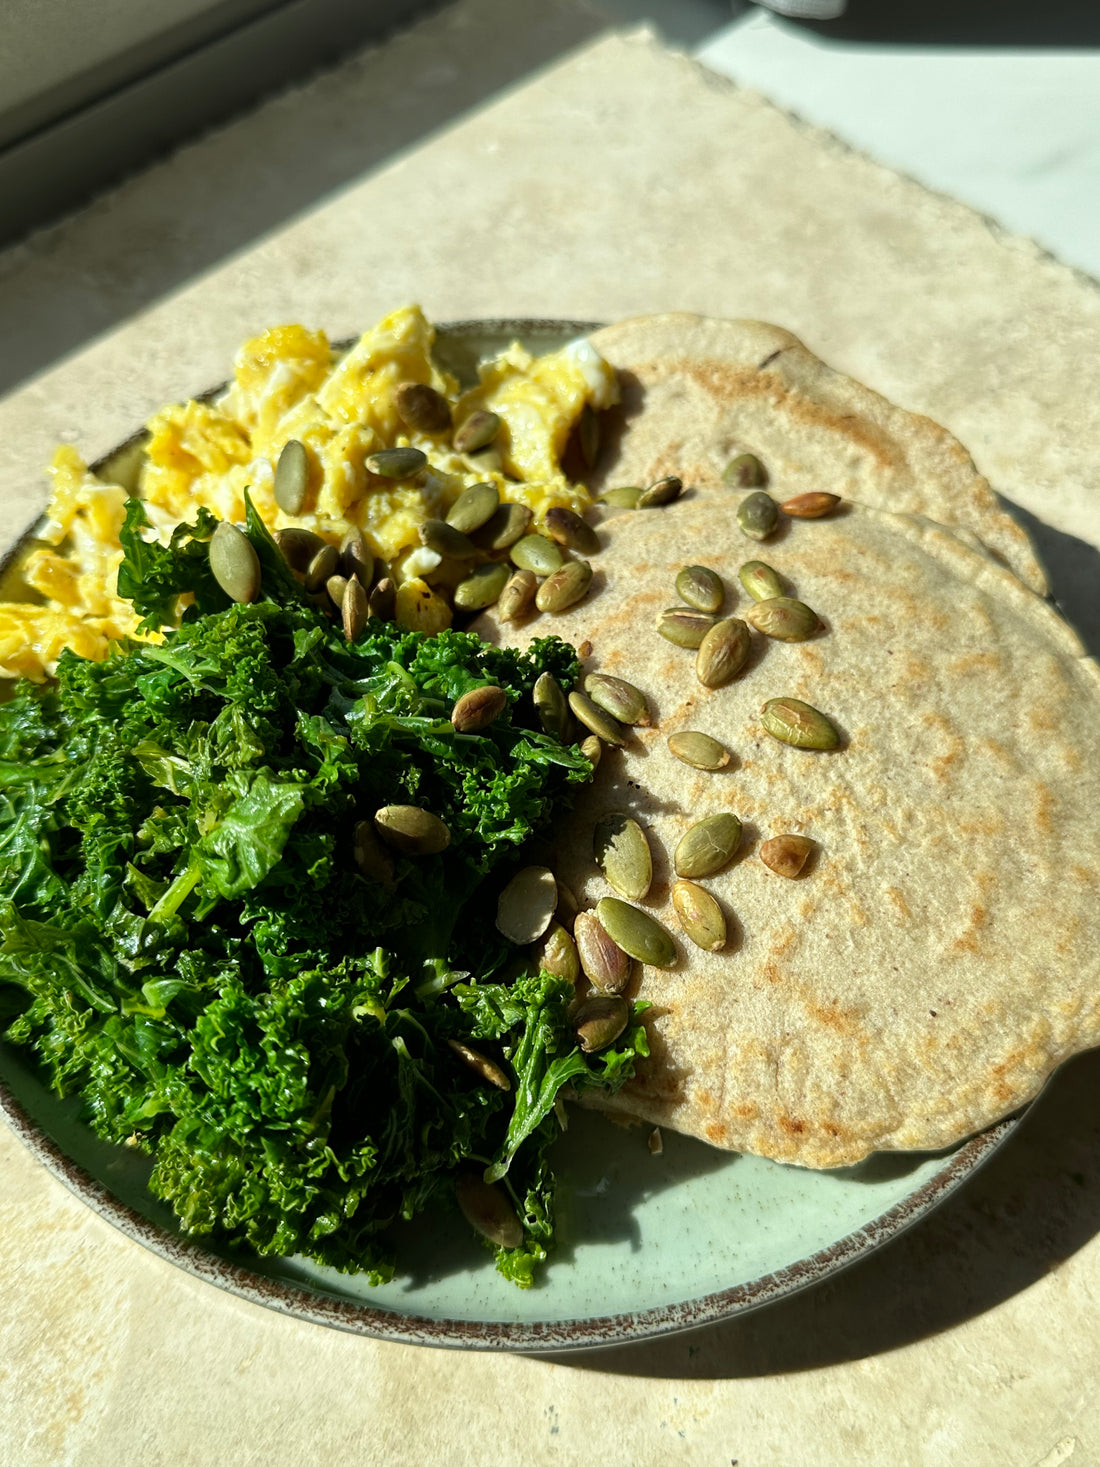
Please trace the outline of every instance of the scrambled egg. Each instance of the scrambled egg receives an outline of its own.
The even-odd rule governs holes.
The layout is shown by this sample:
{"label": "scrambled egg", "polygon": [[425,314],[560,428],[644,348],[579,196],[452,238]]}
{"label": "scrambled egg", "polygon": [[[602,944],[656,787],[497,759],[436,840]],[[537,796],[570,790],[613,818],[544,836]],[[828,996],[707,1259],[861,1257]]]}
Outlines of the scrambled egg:
{"label": "scrambled egg", "polygon": [[[479,384],[465,393],[433,362],[434,329],[415,305],[388,315],[338,359],[324,334],[295,325],[278,326],[245,343],[238,353],[232,382],[219,400],[169,406],[153,417],[137,487],[151,522],[163,537],[203,505],[225,520],[244,521],[246,489],[270,530],[301,525],[335,544],[355,525],[398,584],[397,617],[404,624],[435,631],[450,623],[450,606],[432,587],[447,578],[447,567],[419,545],[418,527],[426,518],[442,516],[466,486],[491,478],[504,500],[528,505],[538,521],[556,505],[582,512],[591,503],[586,489],[567,480],[560,463],[570,434],[585,407],[604,409],[619,400],[614,372],[585,340],[537,359],[517,344],[479,368]],[[135,633],[136,617],[115,592],[126,489],[99,480],[71,447],[61,447],[50,465],[53,493],[44,528],[19,570],[35,601],[0,602],[0,677],[47,678],[65,646],[87,657],[104,658],[112,640]],[[453,451],[449,434],[411,434],[395,411],[395,389],[409,381],[429,384],[448,398],[456,425],[478,407],[496,412],[502,425],[490,454],[470,457]],[[309,491],[301,515],[291,518],[278,507],[273,494],[274,466],[290,438],[306,445],[310,469]],[[418,447],[428,456],[429,468],[406,482],[372,475],[365,461],[376,450],[398,446]]]}

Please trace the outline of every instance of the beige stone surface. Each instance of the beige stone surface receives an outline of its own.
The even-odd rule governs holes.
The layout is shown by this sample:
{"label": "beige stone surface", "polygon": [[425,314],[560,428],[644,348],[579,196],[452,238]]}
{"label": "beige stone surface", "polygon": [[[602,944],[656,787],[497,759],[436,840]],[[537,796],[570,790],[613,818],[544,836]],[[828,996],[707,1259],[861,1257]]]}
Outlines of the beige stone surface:
{"label": "beige stone surface", "polygon": [[[890,1247],[822,1286],[749,1317],[684,1337],[555,1360],[414,1350],[304,1325],[216,1292],[127,1241],[73,1198],[0,1126],[0,1463],[5,1467],[227,1464],[545,1462],[916,1464],[994,1463],[1030,1467],[1100,1464],[1100,1106],[1100,1056],[1089,1054],[1060,1074],[1013,1141],[952,1200]],[[416,297],[435,318],[520,314],[605,318],[672,308],[775,319],[825,357],[904,404],[930,412],[958,434],[996,485],[1050,523],[1100,545],[1098,473],[1100,289],[956,204],[928,194],[638,35],[603,39],[417,150],[370,174],[0,402],[0,545],[23,525],[42,501],[41,466],[61,433],[95,455],[167,400],[218,380],[243,336],[286,317],[346,335],[400,301]],[[121,253],[105,264],[103,211],[92,274],[138,268],[132,190],[102,203]],[[216,168],[219,138],[163,165],[152,185],[168,194],[196,158]],[[356,65],[381,88],[417,34]],[[80,229],[53,238],[51,255],[80,259]],[[44,257],[31,253],[11,267],[36,289]]]}

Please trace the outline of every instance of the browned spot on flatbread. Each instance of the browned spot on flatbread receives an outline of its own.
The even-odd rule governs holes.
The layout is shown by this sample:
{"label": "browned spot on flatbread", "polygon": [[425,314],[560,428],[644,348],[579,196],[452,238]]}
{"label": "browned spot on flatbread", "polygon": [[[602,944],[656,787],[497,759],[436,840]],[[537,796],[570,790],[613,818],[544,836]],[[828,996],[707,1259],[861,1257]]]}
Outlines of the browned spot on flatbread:
{"label": "browned spot on flatbread", "polygon": [[806,1129],[805,1124],[800,1118],[784,1115],[780,1115],[778,1119],[780,1127],[786,1132],[791,1135],[797,1136],[803,1134]]}

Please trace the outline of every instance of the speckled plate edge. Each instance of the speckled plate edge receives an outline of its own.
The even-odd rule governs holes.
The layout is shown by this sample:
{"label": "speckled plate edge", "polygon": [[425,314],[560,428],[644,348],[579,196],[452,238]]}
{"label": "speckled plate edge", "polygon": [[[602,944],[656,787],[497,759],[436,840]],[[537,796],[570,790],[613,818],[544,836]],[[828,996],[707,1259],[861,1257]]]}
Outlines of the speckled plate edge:
{"label": "speckled plate edge", "polygon": [[[851,1234],[773,1273],[699,1298],[638,1312],[533,1323],[435,1319],[371,1306],[254,1272],[245,1264],[214,1253],[163,1228],[123,1202],[47,1136],[0,1077],[0,1113],[35,1158],[75,1196],[128,1237],[183,1271],[245,1300],[299,1320],[382,1340],[439,1347],[534,1353],[587,1349],[642,1340],[692,1329],[749,1312],[824,1280],[899,1235],[947,1198],[983,1164],[1015,1130],[1023,1111],[971,1138],[946,1157],[942,1170],[904,1199]],[[599,322],[510,318],[452,322],[436,327],[453,339],[506,336],[522,340],[533,337],[582,335],[598,328]],[[91,465],[95,472],[143,440],[143,428]],[[0,563],[1,575],[21,546],[19,542]],[[200,395],[208,400],[224,389],[224,382]],[[333,343],[338,350],[351,346],[353,339]]]}

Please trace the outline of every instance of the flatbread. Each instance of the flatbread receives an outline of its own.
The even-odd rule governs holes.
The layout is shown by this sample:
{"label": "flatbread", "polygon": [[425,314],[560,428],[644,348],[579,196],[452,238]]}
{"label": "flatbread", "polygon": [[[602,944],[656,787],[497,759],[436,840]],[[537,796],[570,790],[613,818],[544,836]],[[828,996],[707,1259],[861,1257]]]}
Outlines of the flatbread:
{"label": "flatbread", "polygon": [[[680,935],[678,964],[669,970],[639,967],[633,992],[646,1002],[652,1056],[608,1106],[721,1146],[816,1168],[851,1164],[875,1150],[941,1148],[983,1128],[1035,1096],[1052,1070],[1069,1055],[1100,1042],[1100,674],[1057,614],[1005,567],[927,519],[853,505],[826,520],[792,522],[763,546],[740,535],[729,490],[696,491],[666,508],[619,514],[605,521],[591,594],[579,606],[516,629],[483,617],[478,628],[490,639],[518,646],[550,632],[594,648],[585,666],[626,677],[649,696],[654,726],[636,730],[626,750],[606,750],[595,781],[554,835],[553,864],[586,908],[611,891],[592,859],[592,825],[606,811],[629,811],[646,826],[656,875],[643,906],[675,932],[678,925],[669,898],[672,852],[689,826],[707,814],[730,809],[745,823],[742,848],[728,869],[702,882],[728,913],[732,937],[723,953],[703,953]],[[806,643],[779,643],[758,636],[746,669],[727,687],[708,691],[695,679],[695,653],[672,646],[654,631],[655,616],[675,601],[675,572],[689,562],[714,567],[728,587],[725,614],[742,615],[750,603],[737,581],[738,566],[763,557],[822,618],[828,630]],[[761,727],[760,706],[778,695],[797,697],[824,711],[844,733],[842,749],[818,754],[778,743]],[[666,738],[679,729],[699,729],[721,740],[735,755],[727,770],[703,774],[672,758]],[[798,880],[777,876],[758,857],[764,838],[793,831],[817,842],[817,857]]]}
{"label": "flatbread", "polygon": [[722,470],[736,454],[752,450],[767,465],[775,498],[783,499],[808,490],[823,490],[879,508],[926,515],[940,523],[968,530],[1036,592],[1046,590],[1044,574],[1023,529],[1006,513],[964,449],[951,434],[927,418],[898,408],[866,387],[828,367],[788,331],[752,320],[713,320],[681,312],[631,319],[594,333],[591,342],[618,371],[623,390],[623,405],[607,417],[606,448],[594,479],[596,490],[615,484],[646,484],[672,472],[703,489],[720,485]]}

